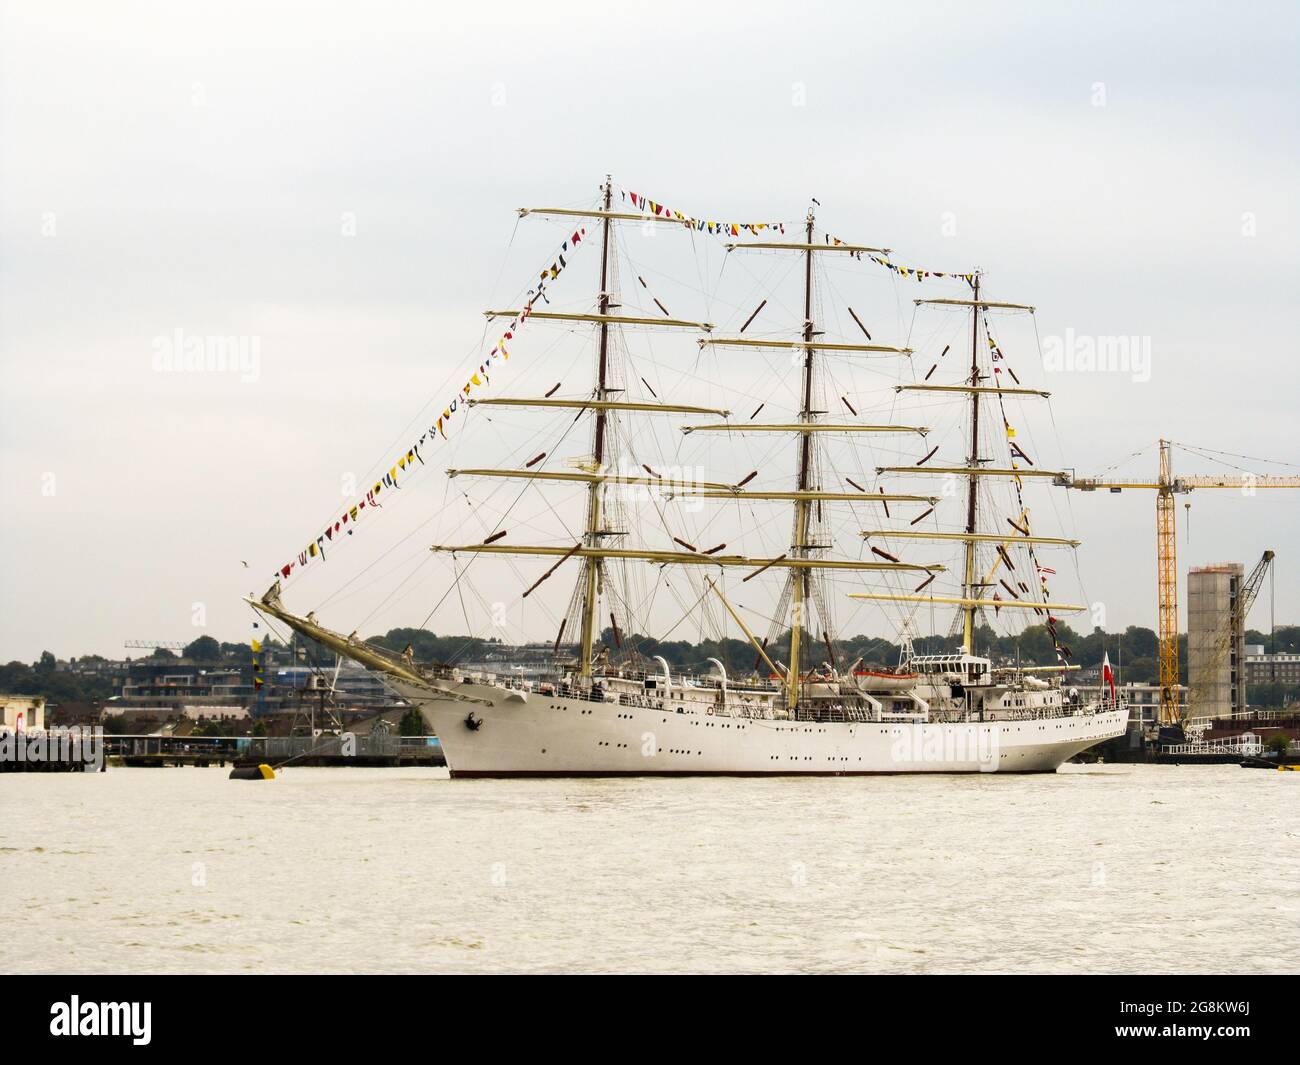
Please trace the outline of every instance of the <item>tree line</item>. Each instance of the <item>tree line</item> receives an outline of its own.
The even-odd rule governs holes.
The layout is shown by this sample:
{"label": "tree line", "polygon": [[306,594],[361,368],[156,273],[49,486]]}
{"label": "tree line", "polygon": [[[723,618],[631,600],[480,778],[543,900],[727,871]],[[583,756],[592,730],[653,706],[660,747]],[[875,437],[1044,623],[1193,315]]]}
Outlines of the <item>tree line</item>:
{"label": "tree line", "polygon": [[[646,664],[661,655],[674,670],[707,672],[710,658],[721,661],[729,674],[743,675],[767,669],[746,640],[663,641],[641,634],[617,634],[607,628],[599,638],[613,661],[639,660]],[[1099,665],[1105,653],[1121,671],[1120,680],[1155,683],[1158,676],[1158,638],[1154,630],[1136,625],[1114,634],[1098,628],[1085,635],[1058,621],[1059,641],[1070,649],[1072,662],[1085,668]],[[115,693],[109,674],[59,669],[54,654],[46,650],[34,664],[12,661],[0,667],[0,691],[42,696],[54,703],[103,700]],[[409,645],[417,662],[453,664],[478,661],[507,649],[498,637],[439,635],[422,628],[401,627],[370,638],[367,642],[401,654]],[[891,669],[899,663],[900,644],[878,637],[862,635],[836,640],[828,647],[823,639],[805,640],[806,660],[815,666],[833,660],[840,669],[859,661],[867,669]],[[1019,661],[1026,665],[1051,665],[1057,660],[1046,626],[1033,624],[1017,635],[1001,636],[985,625],[976,629],[975,651],[998,661]],[[251,669],[250,644],[223,642],[207,635],[196,638],[179,653],[158,647],[142,661],[183,660],[205,667]],[[1270,636],[1251,629],[1246,634],[1247,644],[1262,644],[1270,652],[1300,654],[1300,626],[1279,626]],[[1251,686],[1251,702],[1264,706],[1279,706],[1300,695],[1300,685],[1276,684]],[[958,636],[927,636],[912,641],[916,654],[956,653],[961,643]],[[298,638],[296,643],[307,663],[333,667],[334,652],[310,640]],[[765,649],[770,658],[783,663],[789,660],[789,631]],[[274,661],[284,662],[290,648],[270,636],[263,645]],[[1187,683],[1187,638],[1180,634],[1180,681]],[[100,655],[69,660],[74,667],[106,662]]]}

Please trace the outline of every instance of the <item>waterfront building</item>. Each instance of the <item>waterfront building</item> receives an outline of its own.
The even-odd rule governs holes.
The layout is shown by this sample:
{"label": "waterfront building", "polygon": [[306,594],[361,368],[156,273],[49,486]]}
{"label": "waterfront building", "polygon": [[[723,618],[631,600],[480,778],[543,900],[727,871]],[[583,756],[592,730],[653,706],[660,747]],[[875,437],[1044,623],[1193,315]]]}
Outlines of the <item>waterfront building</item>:
{"label": "waterfront building", "polygon": [[45,729],[45,701],[44,697],[13,694],[0,694],[0,731],[39,731]]}

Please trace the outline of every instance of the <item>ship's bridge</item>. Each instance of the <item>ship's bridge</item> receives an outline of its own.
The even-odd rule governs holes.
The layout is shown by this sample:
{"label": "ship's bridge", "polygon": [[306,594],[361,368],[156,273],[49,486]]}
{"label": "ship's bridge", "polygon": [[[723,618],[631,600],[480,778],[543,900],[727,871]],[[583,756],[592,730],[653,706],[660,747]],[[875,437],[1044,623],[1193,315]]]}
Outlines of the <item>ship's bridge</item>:
{"label": "ship's bridge", "polygon": [[913,656],[907,664],[907,669],[938,682],[961,684],[968,687],[986,685],[991,682],[992,663],[989,659],[964,653],[956,654]]}

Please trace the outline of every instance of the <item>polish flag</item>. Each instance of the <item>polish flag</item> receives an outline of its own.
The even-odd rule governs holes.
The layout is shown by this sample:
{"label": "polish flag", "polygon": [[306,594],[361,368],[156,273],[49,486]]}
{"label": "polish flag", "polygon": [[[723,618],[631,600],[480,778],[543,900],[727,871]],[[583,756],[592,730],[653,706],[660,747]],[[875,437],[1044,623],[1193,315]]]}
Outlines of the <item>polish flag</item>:
{"label": "polish flag", "polygon": [[1108,654],[1104,654],[1102,666],[1102,679],[1104,683],[1109,685],[1112,702],[1116,700],[1116,690],[1113,671],[1109,661]]}

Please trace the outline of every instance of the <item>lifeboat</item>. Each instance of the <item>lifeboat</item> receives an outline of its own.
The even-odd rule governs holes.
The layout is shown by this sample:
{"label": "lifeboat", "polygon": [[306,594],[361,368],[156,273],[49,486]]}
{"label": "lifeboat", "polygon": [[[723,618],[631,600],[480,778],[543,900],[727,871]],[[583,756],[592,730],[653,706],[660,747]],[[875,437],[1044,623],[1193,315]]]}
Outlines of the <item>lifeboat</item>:
{"label": "lifeboat", "polygon": [[904,691],[913,688],[918,682],[919,674],[885,671],[855,670],[852,674],[855,686],[860,690],[871,691]]}

